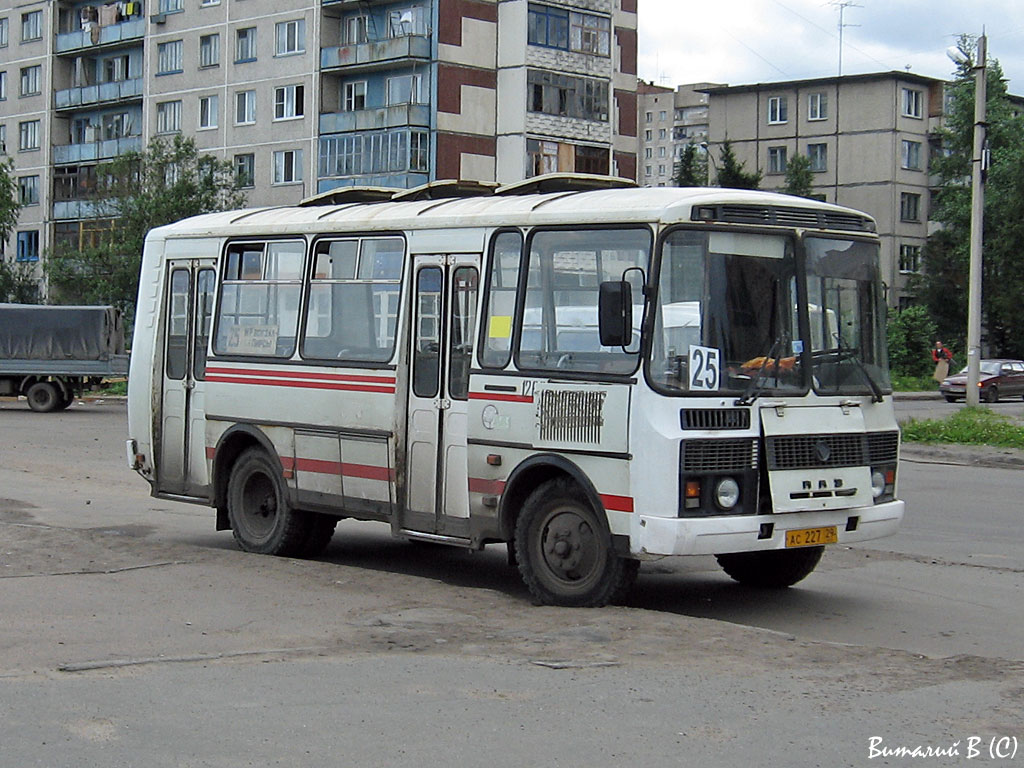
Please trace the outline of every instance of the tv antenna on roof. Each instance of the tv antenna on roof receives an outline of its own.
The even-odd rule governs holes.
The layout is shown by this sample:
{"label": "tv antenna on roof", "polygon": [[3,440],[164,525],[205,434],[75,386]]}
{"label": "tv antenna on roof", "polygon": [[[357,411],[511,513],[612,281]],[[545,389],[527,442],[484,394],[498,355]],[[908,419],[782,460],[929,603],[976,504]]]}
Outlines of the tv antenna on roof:
{"label": "tv antenna on roof", "polygon": [[844,29],[847,27],[861,26],[859,25],[845,23],[844,18],[846,8],[853,7],[859,8],[864,7],[850,0],[834,0],[829,4],[837,7],[839,12],[839,20],[838,24],[839,40],[838,77],[842,77],[843,45]]}

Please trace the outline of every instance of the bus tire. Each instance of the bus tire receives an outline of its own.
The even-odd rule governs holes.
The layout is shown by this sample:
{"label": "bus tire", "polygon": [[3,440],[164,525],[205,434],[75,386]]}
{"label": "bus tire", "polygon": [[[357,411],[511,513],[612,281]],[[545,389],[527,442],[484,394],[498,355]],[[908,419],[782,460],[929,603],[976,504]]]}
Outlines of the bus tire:
{"label": "bus tire", "polygon": [[806,547],[796,549],[759,551],[716,555],[717,562],[729,576],[741,584],[752,587],[780,589],[792,586],[806,577],[817,567],[825,547]]}
{"label": "bus tire", "polygon": [[242,550],[255,553],[294,557],[300,553],[309,534],[309,518],[307,513],[291,509],[280,469],[264,450],[250,447],[240,455],[231,470],[227,492],[228,514],[234,538]]}
{"label": "bus tire", "polygon": [[333,537],[339,518],[333,516],[316,513],[308,513],[308,531],[307,536],[301,547],[300,556],[306,558],[314,558],[323,554]]}
{"label": "bus tire", "polygon": [[26,392],[26,399],[31,410],[42,413],[52,412],[60,406],[63,396],[55,384],[48,382],[36,382],[29,387]]}
{"label": "bus tire", "polygon": [[565,479],[548,480],[539,486],[527,497],[516,523],[515,534],[516,561],[522,578],[538,604],[578,607],[598,607],[624,597],[635,579],[638,563],[621,557],[613,551],[609,530],[576,485]]}

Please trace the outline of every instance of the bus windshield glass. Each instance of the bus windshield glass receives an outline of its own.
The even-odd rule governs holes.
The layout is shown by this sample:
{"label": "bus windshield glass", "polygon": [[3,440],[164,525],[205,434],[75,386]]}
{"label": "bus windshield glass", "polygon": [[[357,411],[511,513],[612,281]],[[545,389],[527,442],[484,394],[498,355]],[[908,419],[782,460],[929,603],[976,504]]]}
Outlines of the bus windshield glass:
{"label": "bus windshield glass", "polygon": [[813,383],[818,394],[877,395],[891,391],[885,341],[885,305],[878,265],[878,246],[873,243],[849,240],[809,237],[805,241]]}
{"label": "bus windshield glass", "polygon": [[716,392],[742,394],[772,392],[779,394],[801,392],[807,389],[801,363],[802,344],[798,334],[796,273],[793,243],[788,237],[742,233],[675,230],[663,242],[649,362],[649,379],[656,388],[672,393],[706,394]]}

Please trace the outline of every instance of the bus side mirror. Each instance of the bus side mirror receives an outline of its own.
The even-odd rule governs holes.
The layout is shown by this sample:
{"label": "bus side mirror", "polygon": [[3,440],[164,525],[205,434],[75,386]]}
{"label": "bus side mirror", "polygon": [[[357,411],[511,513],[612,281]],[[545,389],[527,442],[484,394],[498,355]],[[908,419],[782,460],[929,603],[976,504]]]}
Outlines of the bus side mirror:
{"label": "bus side mirror", "polygon": [[599,332],[601,345],[609,347],[626,347],[632,342],[632,294],[631,285],[625,281],[608,281],[600,283],[599,292]]}

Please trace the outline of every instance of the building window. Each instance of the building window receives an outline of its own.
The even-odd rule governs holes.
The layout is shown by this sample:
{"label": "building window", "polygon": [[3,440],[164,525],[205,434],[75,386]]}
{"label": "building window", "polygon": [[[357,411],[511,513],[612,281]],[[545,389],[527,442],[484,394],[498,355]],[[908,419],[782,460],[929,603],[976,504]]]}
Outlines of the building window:
{"label": "building window", "polygon": [[581,53],[603,56],[610,56],[610,18],[600,15],[578,12],[536,3],[530,3],[528,13],[528,42],[533,45],[549,47]]}
{"label": "building window", "polygon": [[200,7],[207,7],[220,5],[221,0],[200,0]]}
{"label": "building window", "polygon": [[8,18],[4,17],[0,19],[0,47],[7,47],[9,39],[9,23]]}
{"label": "building window", "polygon": [[902,221],[920,221],[920,194],[910,193],[901,193],[900,210],[900,217]]}
{"label": "building window", "polygon": [[586,173],[604,175],[609,174],[609,154],[607,149],[599,147],[581,146],[575,146],[575,164],[574,171],[578,173]]}
{"label": "building window", "polygon": [[180,40],[157,44],[157,75],[163,75],[174,74],[182,72],[183,62],[183,42]]}
{"label": "building window", "polygon": [[237,91],[236,96],[235,124],[239,125],[255,123],[256,117],[256,94],[255,90]]}
{"label": "building window", "polygon": [[219,65],[220,49],[220,34],[201,35],[199,43],[200,60],[199,64],[200,68],[214,67]]}
{"label": "building window", "polygon": [[659,164],[658,169],[658,175],[663,177],[666,173],[666,165],[662,164]]}
{"label": "building window", "polygon": [[20,87],[20,96],[27,96],[38,95],[41,91],[41,65],[35,65],[33,66],[25,67],[21,69]]}
{"label": "building window", "polygon": [[239,63],[255,61],[257,57],[256,40],[256,27],[243,28],[238,29],[236,33],[236,57],[235,62]]}
{"label": "building window", "polygon": [[421,6],[414,6],[393,10],[388,13],[388,34],[390,38],[397,38],[414,35],[425,35],[427,31],[427,23],[425,9]]}
{"label": "building window", "polygon": [[103,59],[101,63],[101,72],[102,82],[120,82],[129,79],[130,56],[126,55],[118,55]]}
{"label": "building window", "polygon": [[416,104],[422,102],[421,95],[421,74],[391,77],[387,79],[387,106],[402,104]]}
{"label": "building window", "polygon": [[666,157],[667,153],[666,148],[667,147],[662,146],[658,147],[658,158],[662,158]]}
{"label": "building window", "polygon": [[158,5],[158,13],[169,13],[184,11],[184,0],[159,0]]}
{"label": "building window", "polygon": [[16,260],[20,262],[34,262],[39,260],[39,232],[35,230],[18,232],[17,237],[17,243]]}
{"label": "building window", "polygon": [[7,75],[6,71],[0,71],[0,101],[6,100],[7,96]]}
{"label": "building window", "polygon": [[352,135],[323,137],[319,144],[319,177],[346,177],[367,174],[377,174],[427,171],[429,166],[429,134],[424,131],[397,130],[385,132],[371,132]]}
{"label": "building window", "polygon": [[367,35],[368,21],[367,17],[362,15],[348,17],[344,22],[344,43],[347,45],[356,45],[366,43],[368,39]]}
{"label": "building window", "polygon": [[199,104],[199,128],[202,129],[218,128],[219,98],[216,94],[210,96],[200,97]]}
{"label": "building window", "polygon": [[22,14],[21,19],[21,42],[27,42],[42,39],[42,11],[38,10]]}
{"label": "building window", "polygon": [[536,176],[559,171],[558,162],[558,144],[555,142],[527,139],[527,150],[528,176]]}
{"label": "building window", "polygon": [[648,110],[645,114],[645,122],[650,124],[653,120],[653,112],[649,111]]}
{"label": "building window", "polygon": [[560,74],[531,69],[528,73],[528,85],[529,91],[528,110],[534,112],[604,122],[608,122],[609,94],[607,81]]}
{"label": "building window", "polygon": [[917,90],[905,88],[902,91],[902,115],[907,117],[918,118],[922,118],[922,92]]}
{"label": "building window", "polygon": [[252,153],[234,155],[234,163],[236,182],[237,186],[241,188],[251,188],[255,186],[255,176],[254,163],[255,155]]}
{"label": "building window", "polygon": [[827,169],[827,144],[823,143],[807,144],[808,157],[810,161],[809,169],[813,172],[825,172]]}
{"label": "building window", "polygon": [[39,175],[19,177],[18,181],[19,199],[20,203],[25,206],[32,205],[37,205],[39,202]]}
{"label": "building window", "polygon": [[921,253],[922,249],[920,245],[913,245],[901,244],[899,258],[899,272],[907,274],[914,273],[918,273],[920,269]]}
{"label": "building window", "polygon": [[[102,117],[101,135],[103,140],[113,140],[139,134],[139,130],[134,126],[133,115],[128,112],[121,112],[117,113],[108,113]],[[77,143],[84,143],[88,138],[84,136],[83,141]]]}
{"label": "building window", "polygon": [[570,12],[569,17],[570,32],[569,47],[571,51],[601,56],[609,56],[610,36],[610,18],[586,13]]}
{"label": "building window", "polygon": [[644,137],[646,141],[651,141],[652,139],[652,131],[650,130],[645,130],[645,135]]}
{"label": "building window", "polygon": [[785,173],[787,160],[787,147],[768,147],[768,173],[778,174]]}
{"label": "building window", "polygon": [[161,134],[166,133],[173,133],[181,131],[181,100],[162,102],[157,104],[156,127],[156,132]]}
{"label": "building window", "polygon": [[274,88],[274,119],[278,120],[298,118],[304,116],[304,87],[301,83]]}
{"label": "building window", "polygon": [[343,87],[343,107],[345,111],[354,111],[366,109],[366,89],[367,85],[366,81],[357,81],[353,82],[345,83]]}
{"label": "building window", "polygon": [[649,177],[650,176],[652,175],[652,170],[653,166],[651,165],[645,165],[645,175]]}
{"label": "building window", "polygon": [[921,142],[902,140],[902,168],[913,170],[922,170],[921,159]]}
{"label": "building window", "polygon": [[0,124],[0,154],[7,154],[7,126],[3,124]]}
{"label": "building window", "polygon": [[284,184],[302,182],[302,150],[285,150],[283,151],[275,151],[273,155],[274,163],[272,184]]}
{"label": "building window", "polygon": [[653,156],[653,148],[647,146],[644,150],[644,155],[645,159],[651,159]]}
{"label": "building window", "polygon": [[768,98],[768,114],[767,119],[769,124],[782,124],[788,122],[788,98],[784,96],[777,96]]}
{"label": "building window", "polygon": [[812,93],[808,95],[807,113],[807,119],[811,121],[822,120],[827,119],[827,94],[822,92]]}
{"label": "building window", "polygon": [[23,151],[30,150],[38,150],[40,146],[40,120],[32,120],[19,123],[19,150]]}
{"label": "building window", "polygon": [[280,56],[304,53],[304,34],[305,22],[303,18],[295,20],[277,23],[275,27],[275,55]]}

